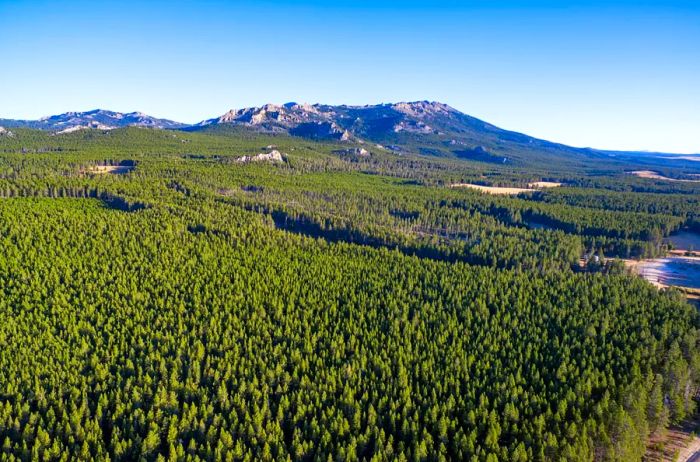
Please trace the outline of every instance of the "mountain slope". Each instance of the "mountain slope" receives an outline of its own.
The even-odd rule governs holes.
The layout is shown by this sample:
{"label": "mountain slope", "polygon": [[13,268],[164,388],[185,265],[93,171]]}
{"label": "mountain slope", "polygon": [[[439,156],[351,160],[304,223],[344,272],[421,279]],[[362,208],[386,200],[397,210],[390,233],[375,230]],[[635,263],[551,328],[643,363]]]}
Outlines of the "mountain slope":
{"label": "mountain slope", "polygon": [[469,116],[445,104],[437,102],[419,101],[377,105],[357,106],[286,103],[282,105],[267,105],[230,111],[220,117],[206,120],[185,130],[208,130],[234,127],[266,133],[284,133],[316,139],[342,141],[371,142],[396,153],[406,152],[502,164],[514,164],[565,157],[577,158],[608,157],[604,151],[575,148],[534,138],[523,134],[502,129],[476,118]]}
{"label": "mountain slope", "polygon": [[185,127],[185,125],[171,120],[157,118],[138,112],[124,113],[98,109],[92,111],[80,112],[69,112],[58,115],[54,115],[37,120],[22,120],[0,119],[0,125],[12,128],[31,128],[56,131],[74,131],[75,129],[86,128],[111,129],[129,126],[134,126],[163,129],[173,129]]}

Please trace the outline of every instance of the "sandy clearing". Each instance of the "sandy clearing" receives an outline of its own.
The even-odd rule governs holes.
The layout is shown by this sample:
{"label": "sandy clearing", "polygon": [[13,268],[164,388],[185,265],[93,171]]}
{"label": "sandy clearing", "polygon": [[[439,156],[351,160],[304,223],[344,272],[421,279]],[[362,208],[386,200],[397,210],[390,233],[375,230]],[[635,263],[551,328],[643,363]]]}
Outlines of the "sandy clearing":
{"label": "sandy clearing", "polygon": [[627,173],[637,176],[641,178],[663,180],[667,181],[682,182],[700,182],[700,180],[677,179],[666,177],[662,175],[655,171],[649,170],[640,170],[636,171],[632,171]]}
{"label": "sandy clearing", "polygon": [[644,265],[648,265],[653,262],[653,259],[640,260],[626,259],[621,259],[626,267],[630,272],[643,278],[659,289],[667,287],[660,280],[660,273],[651,271],[647,268],[646,270]]}
{"label": "sandy clearing", "polygon": [[473,184],[463,183],[458,183],[450,185],[451,188],[468,188],[477,190],[481,192],[496,195],[516,195],[525,192],[530,192],[537,191],[534,189],[519,188],[509,187],[504,187],[486,186]]}
{"label": "sandy clearing", "polygon": [[657,179],[666,179],[666,178],[662,176],[657,172],[649,170],[640,170],[638,171],[634,171],[628,172],[631,174],[642,178]]}
{"label": "sandy clearing", "polygon": [[[640,260],[626,259],[620,259],[631,273],[635,274],[643,278],[659,289],[672,287],[667,282],[666,274],[655,267],[658,259],[644,259]],[[678,286],[672,286],[678,289],[685,294],[686,298],[694,300],[700,300],[700,290],[695,288]],[[695,260],[700,260],[700,257],[694,256],[684,256],[683,258]]]}
{"label": "sandy clearing", "polygon": [[540,181],[536,181],[538,182],[532,182],[527,185],[531,188],[549,188],[558,187],[562,186],[562,183],[558,182]]}
{"label": "sandy clearing", "polygon": [[134,166],[126,166],[120,165],[116,166],[112,165],[98,165],[87,168],[87,172],[97,174],[123,174],[127,173],[132,170],[133,170]]}

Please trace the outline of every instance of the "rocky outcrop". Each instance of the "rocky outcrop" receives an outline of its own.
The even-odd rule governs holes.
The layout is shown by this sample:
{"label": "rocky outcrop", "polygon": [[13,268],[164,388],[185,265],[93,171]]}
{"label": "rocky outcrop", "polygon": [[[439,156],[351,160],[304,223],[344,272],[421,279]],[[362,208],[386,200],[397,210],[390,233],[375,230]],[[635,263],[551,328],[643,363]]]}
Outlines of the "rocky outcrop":
{"label": "rocky outcrop", "polygon": [[72,133],[78,131],[89,129],[110,130],[117,128],[112,126],[105,125],[94,121],[84,125],[69,126],[71,127],[53,133],[53,135],[58,135]]}
{"label": "rocky outcrop", "polygon": [[236,159],[236,162],[242,163],[255,162],[260,162],[264,161],[281,163],[285,161],[286,155],[282,154],[277,150],[273,150],[268,153],[260,153],[256,155],[252,156],[243,156]]}
{"label": "rocky outcrop", "polygon": [[420,121],[402,121],[394,126],[394,132],[396,133],[403,132],[423,134],[428,134],[436,132],[433,128]]}
{"label": "rocky outcrop", "polygon": [[4,136],[5,137],[12,138],[15,136],[13,132],[1,126],[0,127],[0,137]]}
{"label": "rocky outcrop", "polygon": [[445,104],[437,102],[419,101],[417,102],[405,102],[397,103],[392,106],[394,110],[412,117],[419,118],[439,116],[447,116],[458,111]]}

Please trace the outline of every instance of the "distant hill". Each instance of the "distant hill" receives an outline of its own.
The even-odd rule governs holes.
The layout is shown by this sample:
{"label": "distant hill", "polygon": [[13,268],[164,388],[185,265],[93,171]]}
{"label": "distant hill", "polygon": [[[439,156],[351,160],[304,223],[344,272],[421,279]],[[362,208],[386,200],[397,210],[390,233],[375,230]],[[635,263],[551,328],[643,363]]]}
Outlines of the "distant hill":
{"label": "distant hill", "polygon": [[36,120],[0,120],[0,126],[7,128],[31,128],[63,133],[92,128],[105,130],[130,126],[193,131],[210,131],[234,133],[249,131],[268,134],[287,134],[321,141],[344,142],[364,145],[368,150],[381,149],[400,155],[408,153],[505,165],[539,165],[543,167],[554,161],[581,165],[595,159],[605,158],[614,162],[633,159],[655,165],[662,161],[698,165],[691,159],[679,157],[671,159],[669,154],[608,151],[585,148],[576,148],[543,140],[500,128],[439,102],[416,101],[362,106],[287,103],[282,105],[268,104],[262,106],[231,110],[220,116],[192,125],[152,117],[139,112],[122,113],[105,110],[96,110],[84,112],[69,112]]}
{"label": "distant hill", "polygon": [[266,133],[282,133],[320,140],[343,142],[366,143],[368,148],[378,145],[397,154],[410,153],[508,165],[539,165],[546,168],[553,161],[579,165],[590,164],[591,160],[600,159],[623,162],[632,160],[655,166],[670,162],[694,167],[698,165],[696,157],[659,153],[612,151],[588,148],[577,148],[536,138],[520,133],[503,129],[439,102],[417,101],[361,106],[287,103],[283,105],[267,104],[263,106],[232,110],[220,116],[183,129],[193,131],[244,129]]}
{"label": "distant hill", "polygon": [[511,132],[507,132],[480,120],[466,115],[447,105],[437,102],[419,101],[419,102],[358,106],[338,106],[289,103],[282,105],[267,104],[260,107],[252,107],[230,111],[219,117],[204,121],[190,128],[194,130],[220,125],[235,125],[268,132],[285,132],[302,135],[339,140],[343,139],[362,138],[373,140],[397,139],[402,135],[442,136],[449,142],[449,135],[467,135],[471,132],[509,134],[507,138],[527,141],[531,138]]}
{"label": "distant hill", "polygon": [[123,113],[106,110],[97,109],[92,111],[80,112],[68,112],[43,118],[38,120],[22,120],[0,119],[0,125],[9,128],[30,128],[63,132],[68,132],[85,128],[108,129],[120,128],[130,126],[135,126],[162,129],[175,129],[185,127],[184,124],[165,119],[156,118],[139,112]]}
{"label": "distant hill", "polygon": [[502,164],[514,164],[533,160],[533,155],[544,160],[552,156],[559,158],[563,156],[575,158],[609,157],[605,151],[575,148],[535,138],[519,133],[502,129],[479,119],[467,115],[443,103],[423,101],[388,104],[358,106],[286,103],[282,105],[267,104],[263,106],[232,110],[219,117],[203,121],[184,130],[220,130],[226,127],[233,127],[269,133],[286,133],[315,139],[379,144],[384,148],[397,153],[408,152],[428,155]]}

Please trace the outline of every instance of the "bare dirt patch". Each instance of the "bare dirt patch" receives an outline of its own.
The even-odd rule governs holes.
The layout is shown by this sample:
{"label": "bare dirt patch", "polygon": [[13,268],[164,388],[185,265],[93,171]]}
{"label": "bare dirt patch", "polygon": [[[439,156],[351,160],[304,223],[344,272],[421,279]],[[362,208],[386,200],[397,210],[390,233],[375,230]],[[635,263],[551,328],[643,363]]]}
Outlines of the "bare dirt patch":
{"label": "bare dirt patch", "polygon": [[674,461],[683,462],[700,462],[700,437],[694,434],[700,423],[697,415],[679,426],[675,426],[671,428],[659,435],[652,435],[649,440],[646,453],[643,460],[646,462],[670,462]]}
{"label": "bare dirt patch", "polygon": [[632,171],[627,173],[641,178],[661,180],[679,182],[700,182],[700,180],[677,179],[666,177],[662,175],[658,172],[650,170],[640,170],[636,171]]}
{"label": "bare dirt patch", "polygon": [[532,182],[527,185],[531,188],[549,188],[558,187],[562,186],[562,183],[558,182],[540,181],[536,181],[538,182]]}
{"label": "bare dirt patch", "polygon": [[477,190],[481,192],[496,195],[516,195],[525,192],[532,192],[536,189],[506,187],[486,186],[473,184],[463,183],[458,183],[450,185],[451,188],[468,188]]}

